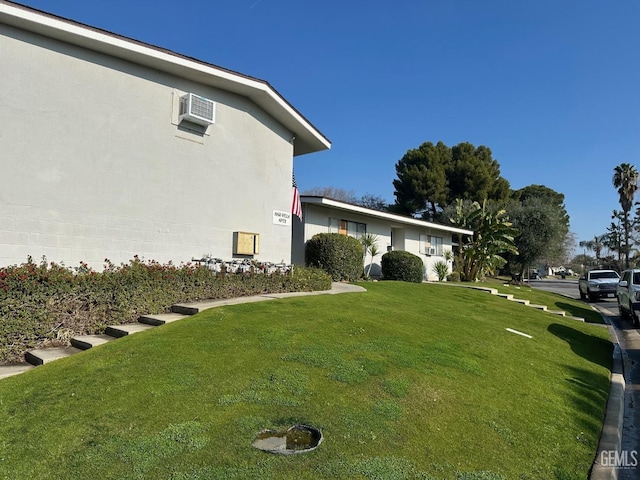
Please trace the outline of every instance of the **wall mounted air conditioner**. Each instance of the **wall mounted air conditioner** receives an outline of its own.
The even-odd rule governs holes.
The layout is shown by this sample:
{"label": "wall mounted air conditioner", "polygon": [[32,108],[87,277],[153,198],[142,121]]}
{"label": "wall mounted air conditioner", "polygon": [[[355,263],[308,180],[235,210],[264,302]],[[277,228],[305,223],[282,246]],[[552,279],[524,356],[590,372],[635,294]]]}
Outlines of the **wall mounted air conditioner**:
{"label": "wall mounted air conditioner", "polygon": [[430,255],[436,255],[436,247],[428,247],[427,250],[427,254]]}
{"label": "wall mounted air conditioner", "polygon": [[207,127],[208,126],[215,123],[215,102],[206,98],[190,93],[180,97],[179,122],[186,121]]}

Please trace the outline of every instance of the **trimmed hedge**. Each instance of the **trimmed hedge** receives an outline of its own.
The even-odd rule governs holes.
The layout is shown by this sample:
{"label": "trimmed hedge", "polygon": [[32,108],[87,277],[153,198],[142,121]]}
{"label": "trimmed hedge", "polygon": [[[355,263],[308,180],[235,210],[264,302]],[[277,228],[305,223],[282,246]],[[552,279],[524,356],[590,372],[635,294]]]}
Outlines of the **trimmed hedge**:
{"label": "trimmed hedge", "polygon": [[405,251],[395,250],[382,255],[381,263],[383,279],[388,280],[398,280],[418,283],[422,282],[423,278],[424,265],[420,257]]}
{"label": "trimmed hedge", "polygon": [[363,247],[360,241],[353,237],[337,233],[321,233],[313,236],[306,244],[306,262],[308,266],[320,268],[329,274],[333,281],[353,281],[358,279],[363,274],[364,268],[364,264]]}
{"label": "trimmed hedge", "polygon": [[72,336],[102,333],[107,326],[135,322],[140,315],[167,312],[173,304],[208,299],[220,299],[268,293],[326,290],[331,288],[331,278],[319,269],[295,267],[291,273],[266,275],[261,273],[231,274],[217,273],[204,266],[189,264],[179,266],[141,260],[136,257],[127,264],[116,266],[107,260],[103,272],[95,272],[83,263],[74,269],[44,261],[37,265],[30,257],[23,265],[0,268],[0,363],[21,361],[25,351],[44,345],[68,345]]}

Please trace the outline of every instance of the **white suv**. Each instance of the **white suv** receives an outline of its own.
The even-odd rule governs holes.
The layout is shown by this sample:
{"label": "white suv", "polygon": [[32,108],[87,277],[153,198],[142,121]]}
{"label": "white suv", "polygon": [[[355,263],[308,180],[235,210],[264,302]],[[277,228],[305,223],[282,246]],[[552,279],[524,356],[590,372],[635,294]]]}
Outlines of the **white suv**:
{"label": "white suv", "polygon": [[631,269],[623,272],[617,287],[616,294],[620,316],[623,318],[631,318],[634,327],[640,326],[640,321],[639,317],[640,309],[640,269]]}

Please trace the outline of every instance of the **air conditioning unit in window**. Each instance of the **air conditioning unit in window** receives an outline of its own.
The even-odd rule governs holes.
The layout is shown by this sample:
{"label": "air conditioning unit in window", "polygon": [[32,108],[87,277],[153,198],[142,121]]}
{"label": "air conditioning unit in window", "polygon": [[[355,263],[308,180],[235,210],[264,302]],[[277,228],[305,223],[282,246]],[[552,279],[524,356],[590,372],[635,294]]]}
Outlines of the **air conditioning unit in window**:
{"label": "air conditioning unit in window", "polygon": [[436,255],[436,247],[428,247],[427,250],[427,254],[430,255]]}
{"label": "air conditioning unit in window", "polygon": [[192,123],[198,124],[206,127],[215,123],[215,102],[206,98],[190,93],[180,97],[179,122],[186,120]]}

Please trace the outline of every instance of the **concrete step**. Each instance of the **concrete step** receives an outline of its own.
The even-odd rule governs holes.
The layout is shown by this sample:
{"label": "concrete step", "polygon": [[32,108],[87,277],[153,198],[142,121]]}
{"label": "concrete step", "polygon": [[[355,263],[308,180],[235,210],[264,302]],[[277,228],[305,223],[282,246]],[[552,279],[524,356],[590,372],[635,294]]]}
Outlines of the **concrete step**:
{"label": "concrete step", "polygon": [[183,319],[188,317],[190,315],[186,315],[178,313],[167,313],[165,314],[143,315],[138,320],[138,322],[149,325],[155,326],[159,326],[179,320]]}
{"label": "concrete step", "polygon": [[566,312],[561,310],[547,310],[548,313],[551,313],[560,316],[566,316]]}
{"label": "concrete step", "polygon": [[0,366],[0,379],[6,378],[12,376],[20,374],[35,367],[31,364],[18,364],[16,365],[6,365]]}
{"label": "concrete step", "polygon": [[25,361],[36,366],[45,364],[46,363],[70,356],[83,351],[74,347],[57,347],[53,348],[48,348],[31,350],[25,353]]}
{"label": "concrete step", "polygon": [[93,347],[104,344],[115,339],[113,336],[101,334],[102,335],[89,335],[73,337],[71,340],[71,344],[72,346],[82,350],[86,350]]}
{"label": "concrete step", "polygon": [[507,299],[508,300],[513,300],[514,298],[513,294],[498,293],[497,296],[503,298]]}
{"label": "concrete step", "polygon": [[547,307],[546,305],[542,305],[530,304],[529,302],[528,306],[529,306],[536,309],[547,312]]}
{"label": "concrete step", "polygon": [[477,290],[483,291],[493,295],[497,295],[498,294],[498,290],[494,288],[486,287],[475,286],[471,288],[473,288]]}
{"label": "concrete step", "polygon": [[252,303],[277,299],[275,296],[257,295],[258,296],[240,297],[227,299],[223,299],[204,301],[185,304],[176,304],[171,307],[171,312],[187,315],[194,315],[204,310],[221,306],[233,305],[245,303]]}
{"label": "concrete step", "polygon": [[530,303],[530,301],[528,300],[513,298],[512,301],[525,305],[529,305]]}
{"label": "concrete step", "polygon": [[130,324],[110,326],[106,328],[105,334],[112,337],[118,338],[150,329],[154,328],[154,326],[140,323]]}

